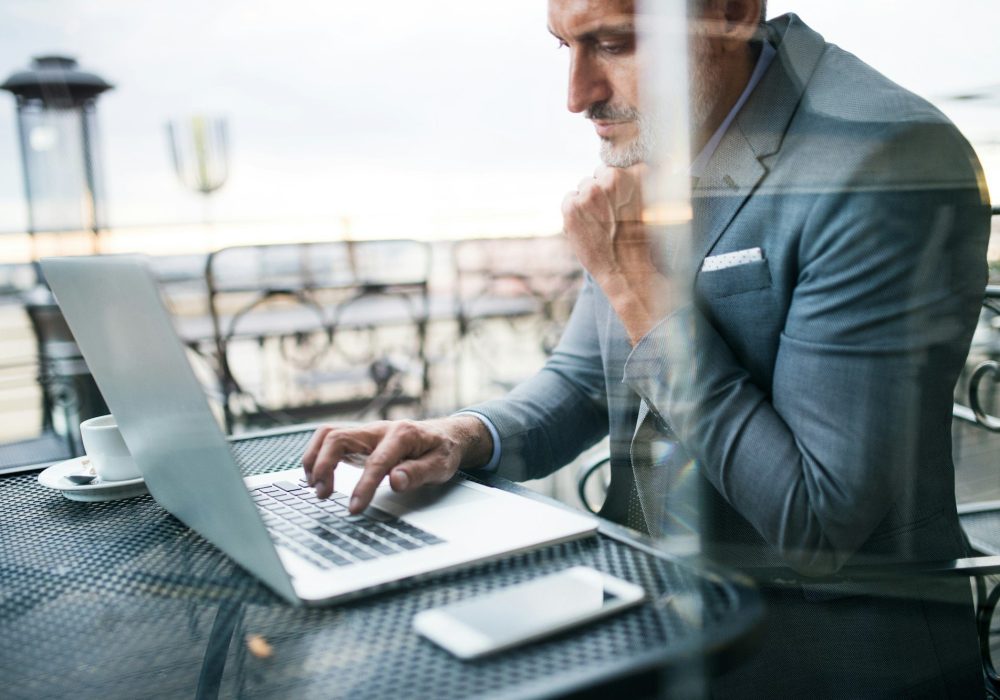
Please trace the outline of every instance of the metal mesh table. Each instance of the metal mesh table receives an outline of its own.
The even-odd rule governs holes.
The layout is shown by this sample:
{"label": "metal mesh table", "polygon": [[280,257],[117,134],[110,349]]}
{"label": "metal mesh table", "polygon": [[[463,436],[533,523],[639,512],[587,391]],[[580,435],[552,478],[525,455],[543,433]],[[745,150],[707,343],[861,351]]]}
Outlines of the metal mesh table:
{"label": "metal mesh table", "polygon": [[[611,532],[451,573],[435,575],[332,608],[296,608],[285,603],[212,546],[159,507],[149,496],[98,504],[76,503],[37,485],[34,474],[0,478],[0,672],[4,697],[309,697],[392,698],[521,697],[558,694],[642,669],[698,656],[741,637],[759,618],[760,604],[755,592],[744,584],[679,563]],[[553,638],[478,661],[460,661],[415,634],[410,626],[413,613],[578,564],[588,564],[644,586],[650,601],[623,614]],[[294,467],[309,433],[299,432],[234,441],[234,451],[247,474]],[[266,639],[271,655],[253,655],[245,640],[253,634]]]}

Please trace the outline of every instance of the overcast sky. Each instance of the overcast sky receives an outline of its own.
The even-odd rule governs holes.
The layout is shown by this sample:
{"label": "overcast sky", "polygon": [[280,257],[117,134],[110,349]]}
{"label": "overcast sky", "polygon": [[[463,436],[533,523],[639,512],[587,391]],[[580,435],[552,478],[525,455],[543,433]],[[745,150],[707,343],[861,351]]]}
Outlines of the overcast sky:
{"label": "overcast sky", "polygon": [[[199,113],[226,115],[232,132],[232,175],[217,197],[213,215],[223,220],[342,219],[430,227],[492,220],[494,227],[557,226],[561,195],[597,164],[595,140],[590,126],[564,109],[566,59],[546,31],[544,0],[456,0],[359,2],[290,0],[5,0],[0,6],[0,80],[41,53],[67,53],[117,86],[99,101],[106,183],[112,225],[179,223],[200,219],[200,201],[182,187],[171,171],[164,126],[167,119]],[[958,0],[947,8],[938,0],[771,0],[771,15],[793,10],[829,39],[852,51],[900,83],[932,99],[1000,83],[1000,1]],[[22,231],[26,224],[12,97],[0,95],[0,231]],[[1000,99],[992,106],[947,106],[990,162],[995,156]]]}

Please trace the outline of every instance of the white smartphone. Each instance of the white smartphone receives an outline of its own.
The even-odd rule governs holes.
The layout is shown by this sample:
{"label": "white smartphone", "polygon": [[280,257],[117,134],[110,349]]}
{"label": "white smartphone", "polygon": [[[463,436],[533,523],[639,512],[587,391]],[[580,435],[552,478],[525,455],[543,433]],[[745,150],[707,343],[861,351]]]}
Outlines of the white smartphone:
{"label": "white smartphone", "polygon": [[645,597],[645,591],[640,587],[588,567],[580,566],[515,585],[482,596],[418,613],[412,620],[416,631],[458,657],[469,660],[547,636],[594,619],[606,616],[641,602]]}

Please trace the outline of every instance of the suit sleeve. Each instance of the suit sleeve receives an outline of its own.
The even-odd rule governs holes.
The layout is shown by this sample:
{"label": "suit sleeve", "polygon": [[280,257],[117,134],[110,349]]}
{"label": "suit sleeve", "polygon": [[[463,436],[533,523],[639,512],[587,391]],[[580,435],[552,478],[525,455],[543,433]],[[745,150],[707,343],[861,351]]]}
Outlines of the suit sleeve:
{"label": "suit sleeve", "polygon": [[968,348],[986,281],[985,248],[990,212],[974,177],[939,189],[908,185],[871,187],[871,174],[907,166],[896,156],[926,151],[927,140],[910,138],[888,143],[836,192],[817,195],[798,243],[795,285],[779,345],[770,388],[756,385],[718,329],[695,303],[675,311],[636,345],[626,364],[625,379],[679,438],[711,484],[791,566],[805,574],[834,572],[863,545],[912,481],[922,432],[950,427],[951,392]]}
{"label": "suit sleeve", "polygon": [[522,480],[544,477],[575,458],[580,452],[600,440],[608,431],[607,394],[594,313],[594,284],[588,276],[558,345],[544,366],[536,375],[519,385],[504,398],[486,402],[466,409],[486,417],[495,427],[500,437],[500,459],[496,472],[509,479]]}

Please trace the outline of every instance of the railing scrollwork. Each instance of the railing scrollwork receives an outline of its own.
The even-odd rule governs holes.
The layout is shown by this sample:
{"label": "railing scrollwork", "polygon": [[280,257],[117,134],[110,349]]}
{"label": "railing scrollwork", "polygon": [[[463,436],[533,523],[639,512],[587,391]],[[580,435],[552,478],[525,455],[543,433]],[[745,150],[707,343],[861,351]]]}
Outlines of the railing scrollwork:
{"label": "railing scrollwork", "polygon": [[982,427],[992,432],[1000,432],[1000,418],[988,414],[983,408],[979,398],[979,387],[982,380],[988,376],[995,382],[1000,383],[1000,362],[994,361],[987,361],[978,365],[971,375],[968,392],[969,406],[974,414],[977,423]]}

